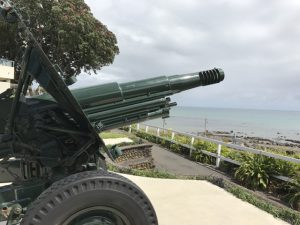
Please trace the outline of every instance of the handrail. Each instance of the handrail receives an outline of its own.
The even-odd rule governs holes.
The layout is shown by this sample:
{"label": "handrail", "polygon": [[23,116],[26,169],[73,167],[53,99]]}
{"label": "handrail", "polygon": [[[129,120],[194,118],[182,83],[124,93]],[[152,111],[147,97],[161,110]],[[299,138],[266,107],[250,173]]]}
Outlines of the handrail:
{"label": "handrail", "polygon": [[[220,160],[221,160],[240,166],[241,162],[225,157],[221,155],[221,147],[226,146],[234,150],[248,152],[255,154],[262,155],[272,158],[278,159],[298,164],[300,164],[300,159],[299,159],[268,152],[248,147],[241,146],[234,144],[225,143],[225,142],[197,135],[190,134],[185,132],[181,132],[172,130],[172,135],[171,139],[160,137],[160,131],[170,131],[170,130],[160,127],[144,124],[137,124],[136,130],[140,130],[140,125],[145,126],[145,133],[148,133],[149,128],[153,128],[156,129],[156,134],[152,134],[158,138],[167,139],[173,143],[181,145],[190,149],[190,156],[193,154],[191,153],[197,149],[193,145],[195,139],[198,139],[217,144],[218,146],[217,153],[213,153],[205,150],[200,150],[202,153],[216,158],[216,167],[220,167]],[[190,145],[180,143],[174,140],[175,133],[176,134],[184,135],[192,138]],[[276,178],[283,181],[290,182],[294,179],[285,176],[277,175],[272,175],[272,177]],[[133,129],[131,125],[129,127],[129,133]]]}
{"label": "handrail", "polygon": [[[222,141],[217,140],[210,138],[205,137],[198,135],[188,134],[190,133],[176,131],[172,130],[172,132],[183,135],[187,136],[192,137],[206,141],[231,148],[236,150],[248,152],[255,154],[263,155],[269,157],[278,159],[291,162],[298,164],[300,164],[300,159],[298,159],[291,157],[285,156],[256,149],[248,147],[246,147],[234,144],[226,143]],[[168,129],[163,128],[155,126],[143,124],[145,126],[162,130],[168,131]]]}

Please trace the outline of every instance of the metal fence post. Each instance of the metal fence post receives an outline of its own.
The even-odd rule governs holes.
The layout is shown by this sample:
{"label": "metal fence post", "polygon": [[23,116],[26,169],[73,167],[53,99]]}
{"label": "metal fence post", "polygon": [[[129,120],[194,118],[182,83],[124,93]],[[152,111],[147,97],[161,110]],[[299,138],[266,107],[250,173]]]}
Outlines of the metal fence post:
{"label": "metal fence post", "polygon": [[137,131],[140,129],[140,125],[141,124],[137,123]]}
{"label": "metal fence post", "polygon": [[220,163],[221,157],[220,159],[221,153],[221,149],[222,145],[220,144],[218,145],[217,154],[216,163],[216,167],[219,168],[220,164]]}
{"label": "metal fence post", "polygon": [[[220,167],[221,159],[224,161],[237,165],[238,165],[242,164],[230,158],[223,157],[221,153],[221,151],[222,145],[227,146],[233,149],[233,150],[237,150],[245,152],[249,152],[253,154],[259,155],[263,155],[271,158],[283,160],[287,162],[291,162],[295,163],[300,164],[300,159],[295,158],[264,151],[252,148],[245,147],[234,144],[230,144],[218,140],[214,140],[209,138],[204,138],[200,135],[195,136],[195,138],[196,139],[204,140],[218,145],[217,150],[217,154],[213,154],[203,150],[203,154],[209,155],[215,157],[216,157],[216,167]],[[178,133],[178,134],[182,134],[192,138],[190,134],[170,130],[171,134],[170,149],[173,143],[179,144],[181,144],[173,140],[175,140],[175,135]],[[160,134],[160,129],[163,129],[158,127],[153,127],[153,131],[155,134],[155,128],[156,130],[156,142],[157,142],[161,139]],[[272,176],[284,181],[290,182],[291,178],[283,176]],[[130,124],[128,132],[132,132],[137,128],[135,128],[131,125]],[[191,138],[191,143],[190,147],[188,144],[188,147],[192,148],[192,139]],[[238,139],[235,133],[236,142]],[[146,128],[148,132],[149,132],[149,128]],[[152,126],[149,126],[151,131]],[[190,154],[194,153],[191,150]]]}
{"label": "metal fence post", "polygon": [[190,150],[189,154],[190,158],[192,157],[193,147],[194,142],[195,138],[193,137],[192,136],[190,146]]}
{"label": "metal fence post", "polygon": [[235,144],[236,144],[236,133],[233,133],[232,136],[232,143]]}
{"label": "metal fence post", "polygon": [[149,127],[147,126],[146,125],[145,132],[148,133],[148,131]]}

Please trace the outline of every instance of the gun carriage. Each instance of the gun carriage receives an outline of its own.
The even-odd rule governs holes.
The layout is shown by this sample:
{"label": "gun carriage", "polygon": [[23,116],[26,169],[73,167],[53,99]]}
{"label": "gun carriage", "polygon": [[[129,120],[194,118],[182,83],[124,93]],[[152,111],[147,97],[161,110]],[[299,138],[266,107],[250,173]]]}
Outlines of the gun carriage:
{"label": "gun carriage", "polygon": [[[77,225],[109,224],[116,225],[150,225],[158,224],[154,208],[149,200],[142,190],[130,181],[120,175],[107,172],[105,161],[105,157],[114,158],[99,135],[100,132],[130,124],[155,118],[165,118],[169,116],[170,108],[177,104],[170,100],[169,96],[192,88],[218,83],[224,79],[224,72],[220,69],[216,69],[188,74],[168,76],[161,76],[149,79],[119,84],[112,83],[71,90],[67,86],[68,82],[63,80],[59,69],[51,63],[30,31],[26,26],[16,8],[8,1],[2,1],[1,14],[8,23],[18,23],[28,42],[23,58],[22,67],[17,89],[14,94],[9,90],[0,95],[0,182],[12,182],[0,189],[1,220],[6,220],[8,224],[34,225],[38,224]],[[32,97],[26,97],[28,87],[34,78],[48,94]]]}

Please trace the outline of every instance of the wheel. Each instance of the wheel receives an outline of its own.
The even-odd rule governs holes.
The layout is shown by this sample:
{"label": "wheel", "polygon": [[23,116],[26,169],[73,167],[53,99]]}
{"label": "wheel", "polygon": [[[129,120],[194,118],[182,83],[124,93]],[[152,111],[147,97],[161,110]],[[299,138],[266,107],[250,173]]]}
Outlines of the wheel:
{"label": "wheel", "polygon": [[103,170],[91,171],[75,174],[65,178],[55,183],[42,193],[29,207],[20,225],[158,225],[156,214],[151,203],[142,190],[128,179],[119,175],[107,172]]}

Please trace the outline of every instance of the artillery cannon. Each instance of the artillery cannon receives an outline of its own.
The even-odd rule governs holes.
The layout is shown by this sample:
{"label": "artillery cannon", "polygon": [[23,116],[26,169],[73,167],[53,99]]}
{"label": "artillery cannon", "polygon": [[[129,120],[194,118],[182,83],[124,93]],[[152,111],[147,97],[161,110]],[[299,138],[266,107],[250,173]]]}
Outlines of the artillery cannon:
{"label": "artillery cannon", "polygon": [[[38,225],[89,225],[93,224],[132,225],[153,225],[158,224],[155,212],[150,201],[140,188],[127,179],[119,175],[106,172],[105,157],[113,158],[103,141],[99,136],[99,132],[137,122],[160,117],[168,117],[170,108],[175,105],[168,96],[191,88],[218,83],[224,79],[224,72],[220,69],[216,69],[190,74],[170,76],[163,76],[139,81],[120,84],[112,83],[74,90],[70,91],[57,70],[52,64],[26,26],[17,10],[6,1],[1,2],[9,6],[9,12],[2,14],[16,20],[29,40],[27,48],[23,58],[21,74],[15,95],[8,92],[0,95],[0,182],[11,182],[11,184],[0,188],[0,194],[1,220],[6,220],[7,224]],[[26,97],[27,88],[33,78],[46,90],[47,94],[35,97]],[[1,10],[7,10],[6,6]]]}
{"label": "artillery cannon", "polygon": [[[167,76],[163,76],[142,80],[118,84],[116,82],[72,90],[71,92],[78,102],[92,125],[100,131],[111,129],[134,123],[156,118],[167,118],[171,107],[176,106],[176,102],[171,102],[171,100],[168,96],[196,87],[209,85],[220,82],[224,79],[224,72],[220,69],[213,69],[211,70],[180,75]],[[44,95],[36,98],[40,99],[54,101],[49,95]]]}

